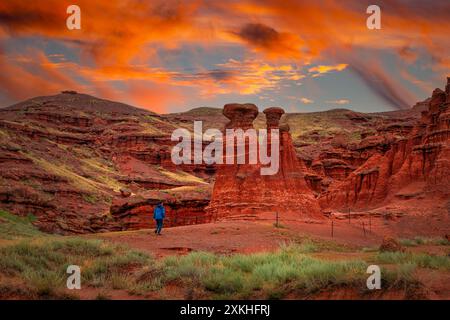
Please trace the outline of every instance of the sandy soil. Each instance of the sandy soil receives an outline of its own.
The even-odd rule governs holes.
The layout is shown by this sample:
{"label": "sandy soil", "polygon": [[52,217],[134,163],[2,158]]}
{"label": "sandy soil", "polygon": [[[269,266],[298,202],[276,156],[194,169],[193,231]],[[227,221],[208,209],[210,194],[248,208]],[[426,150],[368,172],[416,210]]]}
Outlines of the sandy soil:
{"label": "sandy soil", "polygon": [[360,223],[349,223],[345,221],[335,221],[333,227],[333,236],[331,236],[331,222],[317,224],[296,222],[276,228],[273,224],[265,222],[231,221],[171,228],[164,229],[161,236],[154,235],[154,229],[97,234],[88,236],[109,240],[116,243],[124,243],[132,247],[152,254],[156,257],[160,257],[179,253],[183,254],[192,251],[207,251],[224,254],[237,253],[246,253],[275,250],[282,244],[308,237],[327,240],[356,249],[366,246],[378,245],[383,236],[367,229],[365,235]]}

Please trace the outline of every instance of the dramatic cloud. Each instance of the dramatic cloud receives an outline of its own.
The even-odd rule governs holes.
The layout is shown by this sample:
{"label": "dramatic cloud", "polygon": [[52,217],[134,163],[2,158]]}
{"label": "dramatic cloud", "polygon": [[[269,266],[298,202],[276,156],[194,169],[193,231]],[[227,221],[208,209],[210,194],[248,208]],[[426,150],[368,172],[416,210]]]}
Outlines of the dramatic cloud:
{"label": "dramatic cloud", "polygon": [[[277,103],[281,98],[294,95],[301,98],[303,94],[287,90],[298,85],[300,79],[322,82],[315,93],[307,96],[317,101],[333,101],[333,96],[318,98],[330,90],[320,86],[331,72],[352,70],[354,79],[361,81],[389,107],[407,108],[417,98],[413,93],[417,88],[424,94],[449,72],[450,30],[450,1],[436,0],[432,4],[419,0],[378,1],[382,11],[382,30],[368,30],[365,25],[366,11],[369,1],[337,1],[319,0],[312,2],[293,0],[188,1],[166,0],[142,1],[78,0],[82,15],[82,30],[68,31],[65,25],[67,2],[58,0],[32,1],[26,0],[0,1],[0,67],[0,102],[7,103],[31,96],[52,93],[69,87],[94,94],[118,97],[122,100],[164,112],[186,101],[268,94],[278,89],[278,96],[270,95]],[[345,96],[354,101],[352,96],[359,93],[344,92]],[[337,77],[349,76],[349,72],[344,72]]]}
{"label": "dramatic cloud", "polygon": [[320,75],[320,74],[324,74],[328,73],[332,71],[341,71],[345,69],[348,65],[346,64],[340,64],[336,65],[330,66],[325,65],[321,65],[307,69],[309,70],[307,71],[314,74],[311,76],[316,77]]}
{"label": "dramatic cloud", "polygon": [[262,51],[269,56],[276,57],[282,57],[286,56],[300,58],[301,55],[299,39],[295,35],[287,33],[281,33],[269,26],[259,23],[247,23],[239,31],[235,33],[237,35],[251,46]]}
{"label": "dramatic cloud", "polygon": [[272,47],[276,45],[280,42],[280,36],[278,32],[274,29],[270,27],[266,26],[262,24],[247,24],[239,31],[238,35],[250,43],[254,45],[268,48]]}

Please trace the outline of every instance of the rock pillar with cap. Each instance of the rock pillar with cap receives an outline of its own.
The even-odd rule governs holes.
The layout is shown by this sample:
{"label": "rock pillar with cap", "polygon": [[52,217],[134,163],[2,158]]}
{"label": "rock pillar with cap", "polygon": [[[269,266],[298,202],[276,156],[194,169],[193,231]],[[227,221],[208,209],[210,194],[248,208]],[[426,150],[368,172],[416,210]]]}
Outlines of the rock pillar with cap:
{"label": "rock pillar with cap", "polygon": [[[317,201],[314,197],[312,192],[307,186],[302,172],[304,168],[296,157],[288,127],[285,123],[280,126],[280,120],[285,111],[281,108],[274,107],[264,110],[268,132],[272,129],[280,129],[279,140],[280,144],[279,153],[279,171],[273,175],[262,175],[260,170],[262,166],[259,160],[257,164],[225,164],[218,166],[217,173],[210,204],[206,210],[211,212],[216,218],[223,219],[270,220],[274,218],[274,214],[278,212],[281,220],[291,220],[316,219],[323,218]],[[254,120],[258,114],[258,108],[252,104],[226,104],[222,113],[231,121],[226,125],[226,129],[252,129]],[[248,147],[246,142],[246,153]],[[270,136],[268,141],[270,145]]]}

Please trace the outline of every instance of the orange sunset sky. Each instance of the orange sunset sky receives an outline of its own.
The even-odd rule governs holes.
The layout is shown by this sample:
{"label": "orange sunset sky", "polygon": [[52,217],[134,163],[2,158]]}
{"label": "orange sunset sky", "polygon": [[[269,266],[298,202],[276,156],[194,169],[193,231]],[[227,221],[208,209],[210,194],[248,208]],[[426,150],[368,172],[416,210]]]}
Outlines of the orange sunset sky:
{"label": "orange sunset sky", "polygon": [[[220,107],[229,102],[252,102],[263,108],[267,106],[281,106],[290,112],[316,111],[337,108],[347,108],[368,112],[406,108],[430,95],[434,87],[442,87],[450,67],[450,1],[393,0],[387,1],[297,1],[291,0],[199,1],[150,1],[126,0],[118,1],[2,0],[0,6],[0,108],[34,96],[55,94],[62,90],[70,89],[108,99],[116,100],[162,113],[181,111],[200,106]],[[366,7],[371,4],[379,4],[382,14],[382,30],[369,30],[366,26]],[[68,30],[66,26],[66,7],[76,3],[81,9],[81,30]]]}

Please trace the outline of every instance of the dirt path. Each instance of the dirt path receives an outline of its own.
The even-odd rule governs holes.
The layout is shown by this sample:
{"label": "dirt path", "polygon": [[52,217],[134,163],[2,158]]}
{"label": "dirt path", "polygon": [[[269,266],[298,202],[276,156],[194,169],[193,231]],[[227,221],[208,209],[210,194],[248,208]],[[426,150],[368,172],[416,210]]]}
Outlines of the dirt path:
{"label": "dirt path", "polygon": [[191,251],[206,251],[225,254],[236,253],[246,253],[275,250],[283,243],[287,243],[291,241],[298,241],[306,237],[330,241],[356,249],[366,246],[378,245],[382,239],[381,235],[367,231],[365,236],[359,224],[349,224],[345,222],[334,222],[333,238],[331,234],[331,223],[315,224],[298,222],[277,228],[266,222],[232,221],[197,225],[183,226],[164,229],[161,236],[154,235],[154,229],[97,234],[88,236],[130,245],[130,247],[150,253],[157,257],[190,252]]}

